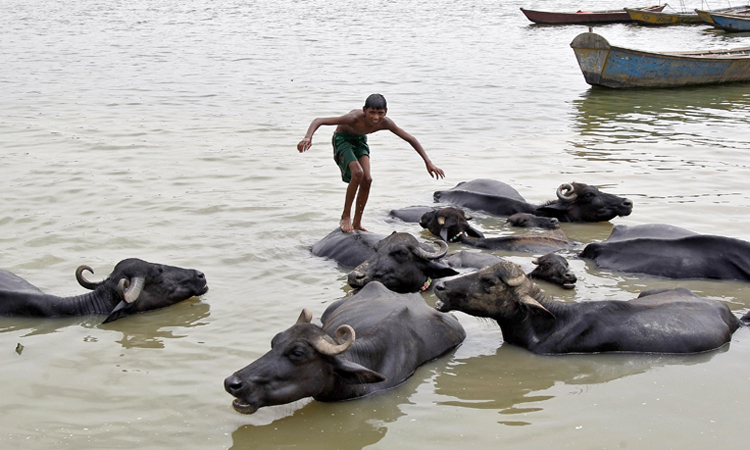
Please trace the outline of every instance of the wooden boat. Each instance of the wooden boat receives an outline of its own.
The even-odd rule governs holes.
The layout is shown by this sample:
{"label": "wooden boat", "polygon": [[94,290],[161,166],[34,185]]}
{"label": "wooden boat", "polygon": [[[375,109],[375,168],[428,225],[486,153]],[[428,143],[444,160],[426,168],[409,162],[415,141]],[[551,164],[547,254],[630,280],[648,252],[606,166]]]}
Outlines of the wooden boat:
{"label": "wooden boat", "polygon": [[[616,10],[593,11],[557,12],[543,11],[520,8],[524,15],[532,22],[542,24],[577,24],[600,23],[632,22],[632,20],[626,11],[622,9]],[[639,10],[660,12],[665,8],[666,4],[637,8],[632,9]]]}
{"label": "wooden boat", "polygon": [[734,14],[750,14],[750,5],[745,6],[723,8],[712,10],[705,10],[695,9],[695,11],[699,16],[703,22],[713,25],[715,23],[711,17],[711,13]]}
{"label": "wooden boat", "polygon": [[732,32],[746,32],[750,31],[750,14],[746,13],[742,14],[734,13],[719,13],[711,12],[709,14],[713,22],[712,25],[717,28]]}
{"label": "wooden boat", "polygon": [[722,50],[689,51],[683,52],[650,52],[611,46],[606,39],[590,31],[578,35],[570,44],[574,51],[586,82],[592,85],[619,88],[643,87],[647,88],[662,87],[674,87],[705,84],[717,84],[750,81],[750,47]]}
{"label": "wooden boat", "polygon": [[625,8],[625,9],[632,21],[640,24],[649,25],[672,25],[695,24],[703,23],[700,17],[697,13],[669,13],[644,11],[636,9]]}

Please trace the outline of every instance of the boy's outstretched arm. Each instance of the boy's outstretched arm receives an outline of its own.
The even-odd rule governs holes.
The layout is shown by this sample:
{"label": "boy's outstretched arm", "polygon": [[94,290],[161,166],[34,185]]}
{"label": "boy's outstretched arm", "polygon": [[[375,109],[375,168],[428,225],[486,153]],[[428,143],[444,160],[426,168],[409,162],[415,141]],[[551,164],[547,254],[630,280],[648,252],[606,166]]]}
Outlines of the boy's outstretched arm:
{"label": "boy's outstretched arm", "polygon": [[298,143],[297,148],[300,153],[308,150],[312,145],[312,136],[319,127],[323,125],[338,125],[344,123],[349,123],[352,121],[351,114],[338,117],[320,118],[314,119],[309,126],[304,138]]}
{"label": "boy's outstretched arm", "polygon": [[424,161],[428,172],[430,176],[437,179],[445,177],[444,171],[433,164],[427,155],[424,149],[416,138],[399,127],[390,119],[388,121],[388,129],[411,145]]}

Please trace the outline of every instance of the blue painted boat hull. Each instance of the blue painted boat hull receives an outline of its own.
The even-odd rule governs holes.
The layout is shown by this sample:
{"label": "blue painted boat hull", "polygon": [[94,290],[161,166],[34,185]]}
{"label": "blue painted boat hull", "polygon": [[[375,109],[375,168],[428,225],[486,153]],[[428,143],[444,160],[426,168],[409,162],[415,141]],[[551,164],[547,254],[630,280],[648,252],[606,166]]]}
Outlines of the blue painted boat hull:
{"label": "blue painted boat hull", "polygon": [[750,31],[750,16],[746,15],[722,14],[714,13],[710,15],[713,22],[712,25],[717,28],[732,32],[746,32]]}
{"label": "blue painted boat hull", "polygon": [[592,85],[614,88],[654,88],[675,87],[705,84],[715,84],[750,81],[750,47],[731,50],[716,50],[700,52],[683,52],[655,53],[612,46],[600,35],[589,32],[578,35],[570,44],[574,51],[586,82]]}

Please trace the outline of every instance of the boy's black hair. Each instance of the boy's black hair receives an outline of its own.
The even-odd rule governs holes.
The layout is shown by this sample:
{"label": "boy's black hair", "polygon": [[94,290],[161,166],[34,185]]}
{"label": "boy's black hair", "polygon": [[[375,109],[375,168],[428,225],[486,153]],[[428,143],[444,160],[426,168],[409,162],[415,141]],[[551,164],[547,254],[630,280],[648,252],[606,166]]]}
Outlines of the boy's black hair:
{"label": "boy's black hair", "polygon": [[383,109],[387,109],[387,104],[386,100],[383,95],[379,94],[371,94],[366,100],[363,108]]}

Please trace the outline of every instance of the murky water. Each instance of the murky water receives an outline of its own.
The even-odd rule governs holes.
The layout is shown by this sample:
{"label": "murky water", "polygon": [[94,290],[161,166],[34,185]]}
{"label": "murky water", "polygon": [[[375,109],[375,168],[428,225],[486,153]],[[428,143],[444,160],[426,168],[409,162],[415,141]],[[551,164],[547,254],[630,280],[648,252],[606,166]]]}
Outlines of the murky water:
{"label": "murky water", "polygon": [[[346,294],[345,272],[331,262],[311,257],[308,247],[337,226],[345,188],[330,157],[329,128],[317,132],[312,150],[300,156],[295,148],[313,117],[338,115],[360,106],[368,94],[381,91],[389,101],[389,116],[420,140],[435,163],[447,172],[446,180],[431,180],[418,156],[398,137],[382,133],[371,136],[374,185],[364,224],[374,232],[407,231],[428,239],[419,227],[386,220],[389,209],[432,202],[432,192],[473,178],[494,178],[512,184],[530,201],[548,200],[561,182],[582,181],[633,199],[635,212],[613,224],[670,223],[697,231],[749,239],[747,178],[750,159],[750,87],[743,85],[655,91],[608,91],[586,86],[568,44],[585,26],[532,26],[517,8],[577,9],[581,6],[563,2],[405,0],[393,2],[184,0],[67,0],[52,2],[3,1],[0,17],[0,267],[18,274],[47,292],[60,295],[81,293],[72,272],[87,263],[103,278],[119,260],[130,257],[203,270],[212,289],[200,299],[103,325],[99,317],[46,320],[0,318],[1,381],[0,440],[4,448],[377,448],[451,448],[469,443],[480,448],[713,448],[736,444],[745,430],[750,374],[750,331],[741,328],[723,351],[689,357],[612,355],[541,357],[503,343],[498,327],[459,313],[469,337],[456,352],[424,366],[403,386],[373,398],[334,404],[304,401],[243,416],[233,411],[222,379],[267,351],[273,335],[291,325],[305,306],[319,318],[328,303]],[[548,293],[564,301],[631,298],[646,288],[686,286],[708,297],[726,300],[738,315],[750,309],[748,284],[666,280],[599,272],[570,253],[569,258],[580,281],[574,292],[544,286]],[[619,24],[595,27],[612,44],[658,50],[749,46],[750,38],[698,26],[651,28]],[[611,224],[565,225],[565,233],[582,244],[607,238]],[[478,215],[476,223],[489,233],[509,232],[499,219]],[[587,1],[586,9],[619,8],[617,1]],[[513,255],[512,259],[529,268],[531,256]]]}

